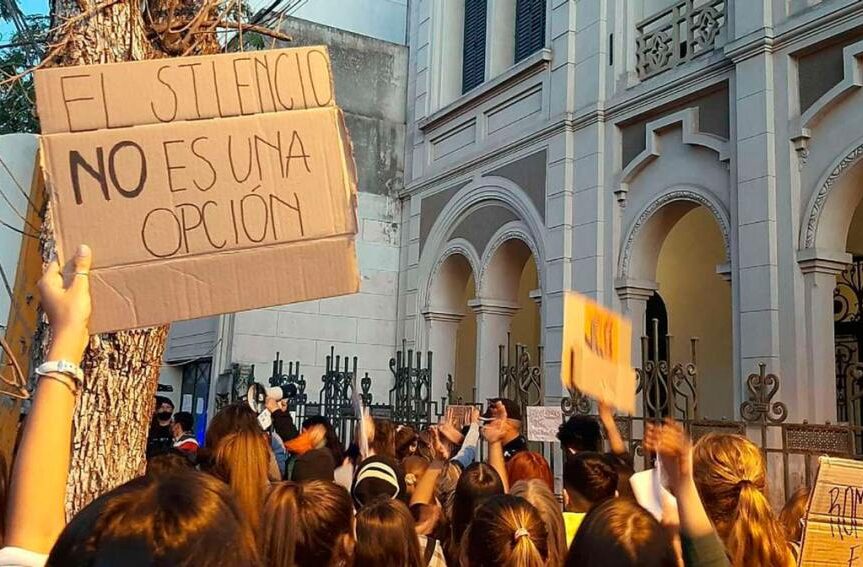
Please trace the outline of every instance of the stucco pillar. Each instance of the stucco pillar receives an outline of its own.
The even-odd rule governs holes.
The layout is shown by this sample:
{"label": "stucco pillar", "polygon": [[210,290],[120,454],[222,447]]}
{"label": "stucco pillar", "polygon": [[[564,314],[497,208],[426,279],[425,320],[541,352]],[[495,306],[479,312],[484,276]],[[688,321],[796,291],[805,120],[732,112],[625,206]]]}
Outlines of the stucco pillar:
{"label": "stucco pillar", "polygon": [[427,327],[428,348],[433,354],[432,400],[439,401],[447,395],[446,384],[448,376],[455,376],[456,362],[457,332],[459,324],[464,317],[464,313],[444,308],[427,308],[422,311]]}
{"label": "stucco pillar", "polygon": [[477,379],[477,402],[483,402],[487,399],[498,396],[499,384],[499,347],[506,344],[507,336],[513,316],[519,309],[518,303],[502,300],[479,298],[468,302],[468,306],[476,312],[477,338],[477,355],[476,359],[477,367],[476,375]]}
{"label": "stucco pillar", "polygon": [[[852,260],[851,255],[844,253],[832,253],[816,250],[803,250],[798,253],[798,262],[804,275],[805,311],[807,335],[806,346],[807,371],[803,380],[798,380],[795,390],[796,400],[784,399],[789,407],[805,409],[805,415],[800,416],[819,423],[826,421],[836,422],[837,413],[837,401],[836,394],[833,293],[836,286],[836,276],[846,269]],[[788,389],[784,388],[787,396]]]}
{"label": "stucco pillar", "polygon": [[615,282],[615,287],[621,302],[622,314],[631,320],[632,328],[632,336],[631,353],[633,366],[638,367],[642,364],[641,338],[647,328],[646,314],[647,302],[654,294],[658,288],[658,283],[646,280],[620,279]]}

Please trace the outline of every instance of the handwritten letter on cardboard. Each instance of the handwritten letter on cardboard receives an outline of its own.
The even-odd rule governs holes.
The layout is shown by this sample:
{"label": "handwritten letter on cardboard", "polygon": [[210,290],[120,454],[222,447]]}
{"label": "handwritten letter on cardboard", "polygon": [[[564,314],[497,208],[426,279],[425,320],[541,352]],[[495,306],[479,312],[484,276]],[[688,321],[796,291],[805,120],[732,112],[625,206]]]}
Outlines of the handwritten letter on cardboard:
{"label": "handwritten letter on cardboard", "polygon": [[335,105],[328,53],[324,47],[304,48],[41,70],[36,75],[37,104],[42,126],[43,167],[53,206],[58,250],[61,260],[81,242],[93,246],[95,263],[91,276],[94,305],[91,332],[103,332],[352,293],[359,289],[355,250],[355,176],[351,148],[340,110]]}
{"label": "handwritten letter on cardboard", "polygon": [[526,406],[527,424],[527,437],[529,441],[550,442],[556,442],[558,431],[562,423],[562,408],[553,406]]}
{"label": "handwritten letter on cardboard", "polygon": [[623,412],[635,413],[635,374],[631,364],[631,325],[628,320],[585,297],[575,293],[568,293],[564,298],[564,323],[561,364],[561,379],[566,388],[575,388],[599,400],[607,402]]}
{"label": "handwritten letter on cardboard", "polygon": [[800,560],[800,567],[826,567],[830,566],[855,567],[863,564],[863,462],[821,456],[815,484],[808,504]]}

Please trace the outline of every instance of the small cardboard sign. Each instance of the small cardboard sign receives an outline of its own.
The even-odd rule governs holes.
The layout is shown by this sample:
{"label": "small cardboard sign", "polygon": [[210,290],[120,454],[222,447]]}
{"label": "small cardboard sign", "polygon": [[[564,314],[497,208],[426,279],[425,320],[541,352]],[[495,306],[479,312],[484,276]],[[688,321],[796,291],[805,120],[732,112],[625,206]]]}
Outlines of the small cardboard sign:
{"label": "small cardboard sign", "polygon": [[456,429],[460,430],[465,426],[470,424],[470,420],[471,412],[474,406],[468,405],[449,405],[446,410],[449,423]]}
{"label": "small cardboard sign", "polygon": [[631,364],[631,323],[616,313],[577,293],[569,292],[564,296],[564,322],[561,365],[561,379],[564,386],[571,389],[575,388],[597,399],[608,403],[620,410],[632,414],[635,410],[635,373]]}
{"label": "small cardboard sign", "polygon": [[353,293],[360,287],[354,243],[356,231],[356,182],[350,143],[340,110],[334,104],[329,58],[325,47],[306,48],[42,70],[36,73],[37,105],[43,130],[42,143],[43,170],[53,205],[58,254],[62,262],[82,242],[93,247],[95,264],[90,277],[94,308],[90,330],[97,333]]}
{"label": "small cardboard sign", "polygon": [[563,421],[562,408],[555,406],[526,406],[527,426],[527,438],[530,441],[545,442],[556,442],[558,431]]}
{"label": "small cardboard sign", "polygon": [[800,567],[856,566],[863,565],[863,462],[829,457],[821,457],[815,484],[810,497],[806,515],[799,563]]}

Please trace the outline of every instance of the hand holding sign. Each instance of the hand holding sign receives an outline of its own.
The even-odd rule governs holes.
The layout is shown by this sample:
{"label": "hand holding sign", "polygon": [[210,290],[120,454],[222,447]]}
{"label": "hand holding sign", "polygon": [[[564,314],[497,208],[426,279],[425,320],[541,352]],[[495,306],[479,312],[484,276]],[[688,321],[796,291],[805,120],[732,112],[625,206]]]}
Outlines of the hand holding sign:
{"label": "hand holding sign", "polygon": [[631,326],[628,320],[585,297],[575,293],[568,293],[564,299],[564,325],[562,346],[561,377],[564,386],[569,389],[576,389],[628,413],[635,413],[635,374],[631,364]]}

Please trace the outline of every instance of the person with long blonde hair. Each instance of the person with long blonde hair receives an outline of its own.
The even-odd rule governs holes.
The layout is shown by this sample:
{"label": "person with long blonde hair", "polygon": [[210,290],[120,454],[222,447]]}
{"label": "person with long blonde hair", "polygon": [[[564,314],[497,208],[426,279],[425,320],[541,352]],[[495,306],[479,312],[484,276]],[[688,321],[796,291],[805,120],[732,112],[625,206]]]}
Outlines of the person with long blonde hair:
{"label": "person with long blonde hair", "polygon": [[696,443],[693,453],[693,475],[696,486],[709,516],[725,545],[733,567],[789,567],[795,563],[786,542],[785,532],[773,513],[767,498],[766,465],[764,455],[756,445],[744,437],[737,435],[708,434]]}
{"label": "person with long blonde hair", "polygon": [[[536,508],[546,525],[548,533],[548,557],[547,566],[552,567],[561,567],[564,563],[567,552],[566,530],[560,504],[554,494],[549,488],[544,480],[537,479],[517,481],[511,488],[510,494],[524,499]],[[522,455],[531,454],[527,452],[523,452],[516,455],[510,462]]]}
{"label": "person with long blonde hair", "polygon": [[549,558],[548,539],[548,531],[546,525],[537,509],[524,499],[510,495],[499,495],[489,499],[478,509],[464,537],[464,542],[461,548],[460,562],[462,567],[545,567]]}
{"label": "person with long blonde hair", "polygon": [[261,432],[244,431],[227,434],[219,443],[215,450],[213,474],[228,484],[241,510],[256,533],[260,523],[264,502],[269,486],[268,472],[270,459],[270,449]]}

